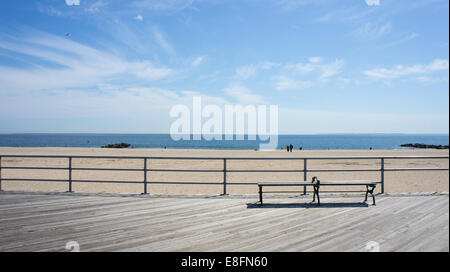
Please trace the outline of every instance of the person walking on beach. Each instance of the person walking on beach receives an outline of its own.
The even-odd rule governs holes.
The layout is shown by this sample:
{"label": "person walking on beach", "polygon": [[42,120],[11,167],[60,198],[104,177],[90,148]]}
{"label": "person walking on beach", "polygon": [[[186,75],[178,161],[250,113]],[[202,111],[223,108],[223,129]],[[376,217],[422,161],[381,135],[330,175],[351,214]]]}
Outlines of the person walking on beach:
{"label": "person walking on beach", "polygon": [[287,145],[286,148],[287,152],[289,152],[289,145]]}
{"label": "person walking on beach", "polygon": [[293,145],[291,143],[289,147],[290,151],[291,153],[293,149]]}

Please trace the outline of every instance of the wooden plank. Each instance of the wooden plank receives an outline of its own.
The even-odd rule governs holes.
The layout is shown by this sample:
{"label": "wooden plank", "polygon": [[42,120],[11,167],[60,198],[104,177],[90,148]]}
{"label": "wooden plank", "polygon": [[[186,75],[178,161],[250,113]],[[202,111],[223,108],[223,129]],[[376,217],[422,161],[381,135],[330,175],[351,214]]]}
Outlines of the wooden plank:
{"label": "wooden plank", "polygon": [[261,207],[257,206],[257,197],[209,197],[121,197],[69,195],[10,194],[0,193],[0,251],[64,251],[65,243],[73,240],[79,242],[82,251],[364,251],[368,241],[379,241],[382,251],[448,251],[449,205],[448,196],[378,196],[378,206],[368,206],[355,202],[355,197],[331,196],[322,196],[327,201],[319,207],[309,203],[311,197],[270,197],[271,204]]}

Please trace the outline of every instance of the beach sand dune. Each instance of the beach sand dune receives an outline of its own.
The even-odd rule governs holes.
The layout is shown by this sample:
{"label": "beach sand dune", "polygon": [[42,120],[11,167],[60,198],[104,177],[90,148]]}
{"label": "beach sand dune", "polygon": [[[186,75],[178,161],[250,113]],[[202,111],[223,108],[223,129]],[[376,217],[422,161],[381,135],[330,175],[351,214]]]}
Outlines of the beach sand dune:
{"label": "beach sand dune", "polygon": [[[152,149],[111,149],[89,148],[16,148],[0,147],[0,154],[31,155],[81,155],[104,156],[146,156],[181,157],[292,157],[361,156],[449,156],[449,150],[306,150],[289,153],[285,151],[221,150]],[[449,171],[398,171],[400,172],[385,172],[385,193],[449,192]],[[233,182],[284,181],[296,181],[303,180],[303,172],[277,173],[246,173],[232,172],[227,174],[227,193],[236,195],[257,194],[257,185],[233,185]],[[303,170],[303,160],[227,160],[227,170]],[[159,184],[148,184],[148,192],[152,194],[169,195],[223,194],[223,185]],[[223,182],[223,172],[200,173],[196,172],[148,172],[148,181],[174,182]],[[148,160],[148,169],[196,169],[223,170],[223,160]],[[73,190],[77,192],[100,193],[143,193],[143,184],[87,183],[73,183]],[[380,169],[380,160],[349,160],[308,160],[308,169]],[[143,181],[143,172],[117,171],[83,171],[79,170],[72,173],[72,178],[82,180]],[[143,168],[143,160],[129,159],[86,159],[73,159],[72,167],[85,168]],[[12,191],[67,191],[68,187],[67,182],[59,183],[54,182],[2,181],[2,189]],[[2,169],[2,178],[67,179],[69,171],[61,170],[26,170]],[[449,168],[449,159],[409,159],[407,160],[386,160],[385,168]],[[25,166],[68,167],[68,159],[44,158],[2,158],[2,166]],[[380,172],[323,172],[321,173],[308,173],[308,181],[315,175],[322,180],[381,180]]]}

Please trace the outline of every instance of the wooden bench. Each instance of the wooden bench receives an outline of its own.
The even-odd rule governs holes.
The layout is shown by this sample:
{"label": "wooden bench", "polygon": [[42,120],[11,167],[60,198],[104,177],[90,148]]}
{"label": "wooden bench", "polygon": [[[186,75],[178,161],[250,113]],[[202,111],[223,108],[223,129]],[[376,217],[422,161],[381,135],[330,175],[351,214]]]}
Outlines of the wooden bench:
{"label": "wooden bench", "polygon": [[320,205],[320,200],[319,191],[321,186],[365,186],[366,190],[364,202],[366,202],[369,193],[371,194],[373,201],[373,205],[376,205],[374,191],[378,182],[363,180],[336,181],[320,181],[317,177],[313,177],[312,182],[305,182],[307,181],[299,182],[261,182],[257,184],[259,188],[259,193],[260,205],[263,205],[263,186],[270,187],[303,186],[312,186],[314,190],[313,201],[314,203],[317,195],[317,204]]}

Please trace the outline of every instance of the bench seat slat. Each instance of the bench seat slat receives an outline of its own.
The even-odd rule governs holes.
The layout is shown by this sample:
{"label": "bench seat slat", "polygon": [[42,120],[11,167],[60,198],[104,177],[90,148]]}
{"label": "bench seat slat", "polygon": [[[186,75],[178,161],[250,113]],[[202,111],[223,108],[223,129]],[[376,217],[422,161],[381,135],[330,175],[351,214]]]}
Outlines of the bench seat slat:
{"label": "bench seat slat", "polygon": [[261,182],[257,184],[259,185],[266,186],[311,186],[314,185],[310,182]]}
{"label": "bench seat slat", "polygon": [[[320,185],[331,186],[335,186],[354,185],[375,185],[378,183],[374,181],[358,180],[351,180],[349,181],[320,181]],[[309,182],[261,182],[257,184],[263,186],[313,186],[313,183]]]}
{"label": "bench seat slat", "polygon": [[370,181],[363,181],[365,180],[360,181],[356,180],[351,180],[353,181],[320,181],[320,185],[376,185],[377,183],[378,182]]}

